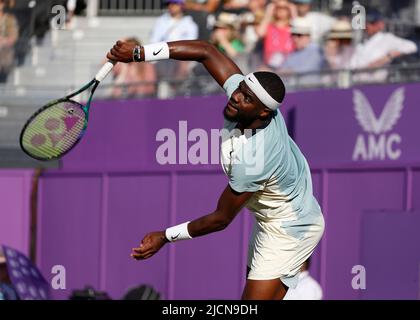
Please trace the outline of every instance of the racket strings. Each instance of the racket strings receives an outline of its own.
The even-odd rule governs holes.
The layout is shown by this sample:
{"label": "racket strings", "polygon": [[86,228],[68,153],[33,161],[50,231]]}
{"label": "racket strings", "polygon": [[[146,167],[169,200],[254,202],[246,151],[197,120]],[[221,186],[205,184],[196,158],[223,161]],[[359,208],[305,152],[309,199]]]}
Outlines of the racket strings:
{"label": "racket strings", "polygon": [[47,108],[39,113],[30,121],[26,127],[22,137],[22,145],[26,152],[37,158],[44,159],[49,159],[56,158],[63,154],[73,147],[79,140],[85,128],[86,118],[85,114],[80,105],[75,102],[65,101],[67,102],[59,102]]}

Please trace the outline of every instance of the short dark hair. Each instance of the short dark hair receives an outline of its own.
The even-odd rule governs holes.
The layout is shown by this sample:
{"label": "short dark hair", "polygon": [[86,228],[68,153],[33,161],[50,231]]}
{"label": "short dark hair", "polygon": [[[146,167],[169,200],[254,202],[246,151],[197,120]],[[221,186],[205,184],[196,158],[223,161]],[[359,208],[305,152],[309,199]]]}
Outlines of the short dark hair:
{"label": "short dark hair", "polygon": [[276,74],[272,72],[262,71],[257,71],[259,72],[254,72],[254,74],[257,79],[260,83],[273,99],[280,103],[283,101],[285,94],[285,87],[283,82],[280,77]]}

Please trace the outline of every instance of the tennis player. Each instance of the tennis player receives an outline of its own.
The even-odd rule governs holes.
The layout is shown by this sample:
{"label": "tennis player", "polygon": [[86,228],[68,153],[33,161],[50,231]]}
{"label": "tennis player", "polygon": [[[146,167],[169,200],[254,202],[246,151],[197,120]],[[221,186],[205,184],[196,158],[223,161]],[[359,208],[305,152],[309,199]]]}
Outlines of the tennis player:
{"label": "tennis player", "polygon": [[221,156],[222,167],[228,178],[228,183],[218,201],[216,210],[208,215],[170,227],[163,231],[151,232],[144,237],[138,248],[134,248],[131,255],[136,260],[148,259],[161,249],[166,243],[194,238],[225,229],[244,206],[254,213],[256,220],[249,246],[247,280],[242,295],[242,299],[264,300],[269,299],[283,299],[288,289],[296,287],[301,266],[310,257],[321,238],[324,228],[324,221],[320,207],[313,195],[312,184],[309,166],[303,155],[293,140],[289,137],[283,117],[278,110],[285,95],[285,87],[279,76],[270,72],[255,72],[244,75],[235,63],[211,44],[198,40],[189,41],[163,42],[134,47],[131,43],[118,41],[107,55],[108,59],[126,63],[134,61],[155,61],[164,59],[191,60],[201,62],[210,74],[225,91],[229,99],[223,111],[225,121],[224,128],[232,134],[222,135]]}

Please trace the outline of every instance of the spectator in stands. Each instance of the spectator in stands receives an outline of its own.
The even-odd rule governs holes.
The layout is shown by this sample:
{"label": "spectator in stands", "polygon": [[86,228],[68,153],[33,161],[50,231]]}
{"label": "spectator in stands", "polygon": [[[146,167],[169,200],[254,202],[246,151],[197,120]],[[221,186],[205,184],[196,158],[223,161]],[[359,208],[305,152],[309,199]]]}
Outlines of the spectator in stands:
{"label": "spectator in stands", "polygon": [[15,52],[16,65],[20,66],[24,64],[25,58],[30,50],[30,40],[34,32],[33,27],[34,23],[34,9],[35,5],[33,1],[27,0],[20,0],[18,1],[13,1],[9,3],[9,10],[16,18],[18,25],[19,32],[17,41],[14,48]]}
{"label": "spectator in stands", "polygon": [[289,54],[285,61],[281,66],[280,70],[284,73],[302,73],[320,71],[323,65],[323,56],[322,51],[319,45],[311,40],[311,28],[308,22],[305,18],[295,18],[293,21],[291,30],[295,51]]}
{"label": "spectator in stands", "polygon": [[333,27],[327,37],[326,41],[324,45],[324,53],[326,64],[327,69],[333,70],[350,69],[350,62],[354,51],[354,47],[352,42],[353,34],[352,27],[349,21],[345,20],[339,20]]}
{"label": "spectator in stands", "polygon": [[[158,18],[153,28],[150,40],[151,43],[184,40],[193,40],[198,38],[198,27],[191,17],[184,15],[184,0],[166,0],[167,12]],[[156,67],[159,79],[166,79],[182,81],[187,78],[193,65],[190,61],[172,61],[168,60],[156,64]]]}
{"label": "spectator in stands", "polygon": [[265,15],[266,5],[266,0],[249,0],[248,8],[248,12],[242,13],[240,17],[241,22],[242,38],[245,48],[246,55],[249,57],[247,62],[248,66],[244,71],[245,72],[259,69],[263,62],[263,37],[260,36],[257,31]]}
{"label": "spectator in stands", "polygon": [[43,42],[47,33],[50,29],[50,22],[53,15],[50,9],[55,5],[65,5],[65,1],[61,0],[44,0],[42,1],[30,1],[35,3],[33,14],[33,31],[38,45],[42,45]]}
{"label": "spectator in stands", "polygon": [[13,15],[9,13],[5,13],[6,6],[8,5],[8,1],[4,0],[0,0],[0,82],[6,82],[9,73],[13,67],[15,62],[14,46],[18,38],[18,25],[16,19]]}
{"label": "spectator in stands", "polygon": [[[154,97],[156,94],[156,72],[153,64],[146,62],[140,64],[132,62],[134,63],[123,64],[121,63],[115,65],[113,69],[114,83],[114,87],[111,95],[115,98]],[[134,38],[124,40],[135,45],[141,45],[138,39]]]}
{"label": "spectator in stands", "polygon": [[238,57],[242,53],[243,53],[245,48],[239,34],[239,26],[237,22],[237,16],[234,14],[225,13],[225,12],[219,15],[218,19],[215,24],[213,33],[211,38],[213,43],[222,51],[228,55],[229,57],[234,59]]}
{"label": "spectator in stands", "polygon": [[66,9],[67,13],[66,20],[66,28],[71,30],[72,29],[76,28],[76,21],[75,16],[80,15],[87,7],[87,5],[86,0],[67,0],[66,3]]}
{"label": "spectator in stands", "polygon": [[382,14],[377,10],[372,9],[368,13],[366,19],[366,38],[361,44],[357,45],[350,64],[352,69],[377,68],[383,67],[388,65],[396,58],[405,55],[416,53],[418,49],[414,42],[398,37],[393,34],[384,32],[385,24]]}
{"label": "spectator in stands", "polygon": [[66,20],[66,28],[69,29],[73,29],[75,26],[75,21],[73,20],[77,4],[77,0],[68,0],[66,4],[67,13]]}
{"label": "spectator in stands", "polygon": [[213,29],[216,18],[215,17],[220,11],[222,7],[222,0],[203,0],[205,1],[197,0],[187,0],[185,4],[185,14],[190,15],[198,26],[199,32],[198,39],[205,40],[209,40]]}
{"label": "spectator in stands", "polygon": [[168,11],[158,18],[154,26],[150,40],[152,42],[187,40],[193,40],[198,38],[198,29],[197,25],[190,16],[184,15],[184,0],[167,0],[165,1]]}
{"label": "spectator in stands", "polygon": [[297,8],[291,12],[296,12],[297,17],[304,18],[308,20],[310,27],[311,33],[311,37],[312,41],[320,43],[325,35],[329,32],[335,22],[334,18],[328,15],[319,12],[311,11],[312,7],[312,0],[291,0],[296,7]]}
{"label": "spectator in stands", "polygon": [[297,286],[295,289],[289,288],[283,300],[322,300],[323,296],[323,292],[321,287],[319,283],[311,276],[309,272],[310,262],[310,257],[303,265],[300,272]]}
{"label": "spectator in stands", "polygon": [[274,3],[270,3],[267,7],[263,20],[256,30],[259,36],[264,38],[264,61],[267,66],[271,68],[276,69],[280,67],[290,53],[294,51],[294,44],[292,39],[290,27],[291,17],[291,13],[290,4],[285,0],[279,0]]}
{"label": "spectator in stands", "polygon": [[224,0],[223,3],[222,10],[225,12],[240,14],[246,11],[248,7],[248,0]]}

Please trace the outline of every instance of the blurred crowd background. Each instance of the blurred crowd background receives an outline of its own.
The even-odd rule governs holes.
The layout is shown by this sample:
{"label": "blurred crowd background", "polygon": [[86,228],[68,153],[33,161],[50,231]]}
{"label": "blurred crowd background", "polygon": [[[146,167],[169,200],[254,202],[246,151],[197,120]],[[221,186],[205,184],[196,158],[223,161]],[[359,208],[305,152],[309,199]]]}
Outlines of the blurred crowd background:
{"label": "blurred crowd background", "polygon": [[[420,81],[420,58],[418,47],[420,36],[420,0],[366,0],[362,1],[342,0],[44,0],[0,0],[0,164],[8,166],[32,166],[23,160],[17,145],[17,137],[23,124],[32,113],[47,102],[76,90],[90,80],[106,60],[106,54],[117,40],[124,39],[138,44],[189,39],[199,39],[211,42],[237,62],[244,73],[259,70],[273,70],[282,76],[288,92],[329,88],[347,88],[358,85],[380,83],[407,83]],[[113,70],[113,74],[105,79],[95,94],[95,100],[115,100],[219,95],[223,93],[217,83],[209,76],[200,63],[168,60],[155,63],[118,64]]]}
{"label": "blurred crowd background", "polygon": [[[393,1],[298,0],[188,0],[137,1],[57,0],[0,0],[0,83],[5,94],[25,95],[31,87],[36,86],[47,92],[49,88],[61,86],[63,91],[75,87],[86,81],[102,60],[106,52],[117,39],[125,39],[139,44],[187,39],[202,39],[212,42],[222,51],[234,59],[245,73],[257,70],[272,70],[282,75],[289,90],[326,87],[348,87],[354,84],[408,81],[417,81],[419,57],[417,46],[420,38],[420,2],[415,0]],[[155,97],[161,98],[220,93],[218,86],[210,79],[201,65],[193,62],[179,62],[167,61],[154,64],[140,64],[118,65],[115,69],[112,81],[103,93],[108,98]],[[66,9],[65,21],[57,21],[57,12],[53,8],[58,4]],[[78,69],[85,72],[73,72]]]}

